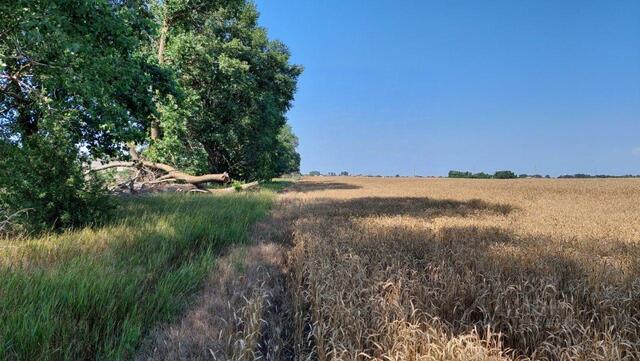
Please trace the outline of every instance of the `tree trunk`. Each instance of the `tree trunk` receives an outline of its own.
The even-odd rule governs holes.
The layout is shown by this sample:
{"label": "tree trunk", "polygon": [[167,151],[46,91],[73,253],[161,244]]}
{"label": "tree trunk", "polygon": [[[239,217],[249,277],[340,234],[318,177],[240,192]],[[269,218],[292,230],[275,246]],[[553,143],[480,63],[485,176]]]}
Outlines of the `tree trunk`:
{"label": "tree trunk", "polygon": [[134,161],[139,161],[140,158],[136,148],[136,144],[133,142],[132,142],[127,143],[127,144],[131,158]]}
{"label": "tree trunk", "polygon": [[[167,34],[169,29],[169,21],[167,17],[166,4],[164,4],[163,17],[159,38],[157,58],[160,65],[163,65],[165,62],[164,55],[166,43]],[[160,136],[160,125],[158,119],[153,119],[151,123],[150,136],[151,140],[157,140]]]}
{"label": "tree trunk", "polygon": [[163,16],[162,25],[161,25],[159,42],[158,49],[157,58],[160,65],[164,64],[164,54],[166,43],[166,39],[169,28],[169,22],[167,17],[166,8],[165,8]]}
{"label": "tree trunk", "polygon": [[173,180],[178,181],[183,181],[198,186],[204,183],[214,182],[221,183],[227,183],[230,179],[228,173],[214,174],[207,174],[199,176],[195,176],[179,171],[172,167],[166,164],[146,161],[139,161],[135,162],[131,161],[114,161],[88,170],[85,174],[117,167],[126,167],[130,168],[135,167],[143,167],[166,172],[166,175],[161,178],[167,181]]}
{"label": "tree trunk", "polygon": [[160,131],[160,127],[159,122],[155,119],[151,121],[150,138],[153,140],[155,140],[159,138]]}

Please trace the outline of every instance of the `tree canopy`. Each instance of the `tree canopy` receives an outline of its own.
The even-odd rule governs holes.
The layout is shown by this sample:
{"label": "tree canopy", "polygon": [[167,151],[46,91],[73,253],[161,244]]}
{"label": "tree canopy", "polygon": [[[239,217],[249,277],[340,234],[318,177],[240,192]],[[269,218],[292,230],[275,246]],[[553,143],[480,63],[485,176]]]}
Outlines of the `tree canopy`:
{"label": "tree canopy", "polygon": [[167,93],[172,84],[166,73],[139,51],[146,36],[155,32],[151,16],[143,2],[80,1],[19,0],[10,2],[3,2],[0,14],[2,40],[0,44],[0,123],[3,140],[22,144],[30,137],[62,136],[71,144],[83,147],[94,155],[112,154],[126,142],[134,140],[142,141],[149,118],[155,109],[151,95],[152,88]]}
{"label": "tree canopy", "polygon": [[[271,178],[279,173],[296,171],[299,167],[299,156],[296,151],[297,139],[287,124],[285,115],[292,103],[301,66],[290,64],[288,48],[283,44],[268,38],[266,30],[257,25],[258,13],[254,5],[246,0],[77,0],[18,0],[0,3],[0,168],[0,212],[25,208],[50,209],[41,217],[42,224],[64,226],[81,222],[80,213],[89,214],[89,195],[100,189],[93,177],[82,173],[91,160],[128,159],[138,156],[196,174],[228,172],[235,180],[255,180]],[[45,172],[47,165],[47,160],[55,171]]]}
{"label": "tree canopy", "polygon": [[[291,105],[301,67],[289,64],[289,52],[284,44],[268,39],[266,30],[257,25],[258,13],[252,3],[240,1],[203,2],[207,7],[197,2],[165,1],[154,10],[162,25],[159,38],[155,45],[159,59],[175,72],[183,96],[177,108],[173,102],[165,103],[160,114],[158,136],[154,141],[153,147],[172,148],[173,153],[198,153],[200,163],[206,158],[206,165],[201,164],[195,168],[206,168],[211,172],[229,172],[232,177],[249,180],[270,178],[277,174],[279,163],[287,161],[277,157],[295,158],[295,141],[290,137],[281,135],[286,124],[285,114]],[[290,144],[280,144],[287,140]]]}

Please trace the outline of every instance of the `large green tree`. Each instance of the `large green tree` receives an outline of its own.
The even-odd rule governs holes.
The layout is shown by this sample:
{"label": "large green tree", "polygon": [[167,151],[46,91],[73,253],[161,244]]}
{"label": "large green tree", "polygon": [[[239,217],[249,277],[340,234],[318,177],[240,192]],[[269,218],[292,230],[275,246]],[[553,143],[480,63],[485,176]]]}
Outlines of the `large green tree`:
{"label": "large green tree", "polygon": [[[300,159],[295,150],[296,139],[286,125],[285,113],[290,108],[301,67],[289,64],[289,52],[283,44],[269,39],[265,30],[257,25],[258,13],[253,4],[243,0],[17,0],[0,2],[0,212],[26,208],[33,209],[30,222],[41,228],[49,226],[62,227],[93,219],[100,186],[82,171],[91,159],[130,158],[135,162],[118,162],[119,166],[151,167],[168,174],[163,178],[196,184],[228,181],[227,171],[236,179],[266,179],[286,170],[296,169]],[[195,177],[178,170],[194,173],[219,173]]]}
{"label": "large green tree", "polygon": [[[264,179],[277,175],[280,145],[278,136],[286,123],[285,113],[290,108],[301,67],[289,64],[289,51],[283,43],[269,40],[265,30],[257,25],[258,13],[253,4],[241,0],[205,1],[166,0],[155,4],[154,9],[162,28],[154,45],[159,61],[175,71],[182,91],[182,96],[178,104],[163,104],[161,114],[151,133],[152,142],[149,154],[160,160],[168,161],[166,154],[175,154],[173,158],[200,162],[189,165],[215,173],[229,172],[233,178],[248,179]],[[180,156],[186,152],[189,156]]]}
{"label": "large green tree", "polygon": [[91,185],[82,174],[82,162],[93,156],[117,156],[126,142],[143,140],[155,107],[152,94],[165,94],[171,90],[171,81],[155,60],[150,60],[140,50],[145,39],[153,35],[155,26],[148,7],[143,1],[77,0],[16,0],[0,2],[0,168],[0,205],[1,209],[32,208],[36,218],[31,220],[32,224],[63,226],[86,220]]}
{"label": "large green tree", "polygon": [[71,143],[83,145],[92,154],[113,154],[128,140],[141,140],[155,107],[151,95],[155,89],[166,93],[167,74],[139,51],[141,41],[155,30],[147,5],[140,1],[76,0],[19,0],[2,3],[0,11],[1,36],[0,47],[0,104],[3,134],[17,141],[38,135],[45,136],[54,132],[68,136]]}

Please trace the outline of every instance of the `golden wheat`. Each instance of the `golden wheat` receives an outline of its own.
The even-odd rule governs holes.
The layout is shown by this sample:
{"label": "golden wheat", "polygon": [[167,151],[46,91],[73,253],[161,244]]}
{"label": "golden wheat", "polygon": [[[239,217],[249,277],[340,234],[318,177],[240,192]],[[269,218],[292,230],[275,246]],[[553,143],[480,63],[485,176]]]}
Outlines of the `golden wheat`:
{"label": "golden wheat", "polygon": [[418,360],[496,361],[519,360],[640,360],[640,180],[479,180],[313,177],[302,180],[281,195],[279,205],[253,233],[253,242],[222,257],[200,299],[179,323],[160,328],[138,360],[385,360],[389,361]]}
{"label": "golden wheat", "polygon": [[290,207],[294,247],[289,256],[291,297],[295,314],[294,348],[296,359],[341,360],[491,360],[518,359],[555,360],[640,360],[640,182],[636,180],[477,180],[314,177],[300,182],[283,197],[300,203]]}

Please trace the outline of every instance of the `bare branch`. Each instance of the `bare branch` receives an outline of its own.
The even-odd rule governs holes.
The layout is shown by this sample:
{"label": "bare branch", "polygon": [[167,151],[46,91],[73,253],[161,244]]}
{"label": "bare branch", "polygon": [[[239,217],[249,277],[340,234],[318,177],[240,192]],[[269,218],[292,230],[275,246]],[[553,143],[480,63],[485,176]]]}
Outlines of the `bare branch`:
{"label": "bare branch", "polygon": [[198,176],[194,176],[177,170],[171,166],[165,164],[146,161],[139,161],[137,162],[115,161],[87,170],[84,175],[94,172],[118,167],[129,168],[148,168],[154,170],[158,170],[167,173],[163,179],[173,178],[178,181],[183,181],[197,186],[204,183],[214,182],[219,183],[227,183],[230,179],[227,173],[217,174],[207,174]]}

